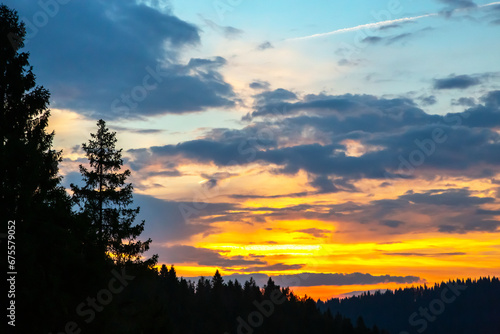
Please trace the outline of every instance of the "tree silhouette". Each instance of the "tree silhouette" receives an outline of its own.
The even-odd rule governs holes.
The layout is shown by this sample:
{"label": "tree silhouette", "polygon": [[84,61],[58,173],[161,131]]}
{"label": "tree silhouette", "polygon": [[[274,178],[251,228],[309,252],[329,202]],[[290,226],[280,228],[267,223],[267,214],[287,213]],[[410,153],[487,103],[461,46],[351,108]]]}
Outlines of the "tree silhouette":
{"label": "tree silhouette", "polygon": [[125,182],[130,175],[130,170],[120,171],[123,164],[122,155],[122,149],[116,149],[116,132],[110,132],[102,118],[97,123],[98,129],[96,134],[92,133],[89,142],[81,145],[90,163],[90,169],[80,164],[80,171],[86,186],[80,187],[71,183],[71,188],[73,192],[73,199],[80,207],[80,216],[89,223],[87,227],[90,234],[90,242],[93,238],[100,255],[112,259],[115,264],[122,265],[129,263],[141,263],[151,267],[157,262],[157,254],[145,261],[141,260],[142,253],[148,250],[152,239],[143,242],[136,239],[144,231],[144,221],[136,225],[132,225],[141,208],[129,208],[133,202],[132,195],[133,189],[132,184]]}
{"label": "tree silhouette", "polygon": [[48,108],[50,94],[45,88],[36,85],[34,75],[28,61],[29,53],[19,51],[24,45],[23,41],[26,33],[24,23],[20,22],[16,12],[11,10],[4,5],[0,5],[0,79],[0,95],[3,102],[0,106],[0,197],[1,208],[0,216],[10,219],[24,220],[28,216],[33,214],[33,206],[51,205],[60,198],[64,190],[59,186],[58,163],[61,159],[61,152],[52,149],[52,142],[54,133],[46,133],[50,112]]}
{"label": "tree silhouette", "polygon": [[61,159],[61,152],[52,148],[54,133],[48,133],[47,128],[50,112],[48,108],[50,94],[44,87],[36,85],[35,76],[28,60],[30,54],[20,51],[24,46],[26,32],[24,23],[20,22],[17,13],[4,5],[0,5],[0,97],[2,101],[0,105],[0,216],[6,226],[8,220],[15,221],[16,263],[13,271],[18,271],[16,299],[20,314],[31,314],[30,321],[18,322],[16,327],[22,332],[42,332],[50,329],[50,325],[67,317],[67,306],[75,297],[68,282],[74,279],[74,267],[79,265],[77,243],[72,230],[73,224],[70,201],[59,181],[58,164]]}

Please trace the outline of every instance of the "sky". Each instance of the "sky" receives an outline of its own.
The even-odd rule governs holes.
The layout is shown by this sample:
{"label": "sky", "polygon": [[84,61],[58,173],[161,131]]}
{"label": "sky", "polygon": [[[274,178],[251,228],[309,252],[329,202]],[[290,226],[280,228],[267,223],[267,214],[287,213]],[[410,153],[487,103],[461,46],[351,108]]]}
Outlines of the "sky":
{"label": "sky", "polygon": [[147,220],[143,238],[153,238],[150,254],[159,254],[159,264],[174,264],[179,277],[212,276],[217,268],[227,278],[243,281],[252,275],[262,286],[270,275],[282,286],[290,286],[299,294],[325,299],[358,291],[395,288],[452,279],[500,274],[500,42],[500,2],[457,0],[352,0],[348,1],[236,0],[143,1],[125,0],[3,0],[6,5],[16,9],[27,27],[26,46],[37,81],[51,92],[51,130],[55,130],[55,148],[63,150],[62,172],[64,185],[81,182],[78,165],[87,163],[81,146],[96,129],[96,121],[102,117],[116,134],[135,190],[135,204],[141,207],[140,219]]}

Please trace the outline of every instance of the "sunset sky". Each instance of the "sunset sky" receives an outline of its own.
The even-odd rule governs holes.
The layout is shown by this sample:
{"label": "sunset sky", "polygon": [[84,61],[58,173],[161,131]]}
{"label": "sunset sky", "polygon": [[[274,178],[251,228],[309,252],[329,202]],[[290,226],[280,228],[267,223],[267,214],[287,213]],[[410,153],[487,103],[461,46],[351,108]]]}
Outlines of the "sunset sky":
{"label": "sunset sky", "polygon": [[52,92],[50,129],[55,130],[55,147],[63,150],[62,172],[64,185],[81,182],[78,165],[86,162],[81,146],[96,129],[96,121],[102,117],[116,134],[135,190],[135,204],[141,206],[141,219],[147,220],[142,239],[153,238],[150,254],[159,253],[159,264],[174,264],[179,277],[212,276],[216,269],[241,281],[252,276],[262,285],[270,274],[280,285],[293,286],[298,293],[324,299],[355,291],[392,288],[457,278],[500,275],[500,2],[457,0],[360,0],[338,1],[191,0],[153,1],[113,0],[4,0],[27,24],[26,49],[38,83]]}

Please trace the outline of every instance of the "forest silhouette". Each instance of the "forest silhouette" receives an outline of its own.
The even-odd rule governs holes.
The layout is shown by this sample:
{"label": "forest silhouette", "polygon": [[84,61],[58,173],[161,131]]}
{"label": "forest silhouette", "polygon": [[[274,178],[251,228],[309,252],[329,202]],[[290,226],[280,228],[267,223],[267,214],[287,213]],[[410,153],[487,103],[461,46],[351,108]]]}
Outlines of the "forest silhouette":
{"label": "forest silhouette", "polygon": [[[83,185],[71,185],[71,196],[62,185],[58,166],[62,159],[62,152],[53,149],[54,133],[49,133],[47,128],[50,115],[48,90],[36,84],[35,77],[24,48],[25,27],[14,10],[0,4],[0,94],[4,101],[0,108],[0,216],[2,220],[15,222],[16,257],[15,314],[13,324],[6,327],[13,333],[279,333],[315,333],[362,334],[389,333],[408,329],[408,316],[422,305],[430,304],[448,286],[443,283],[432,288],[422,287],[383,293],[368,294],[343,300],[335,299],[323,302],[295,295],[289,287],[280,287],[270,278],[265,286],[259,288],[253,279],[245,282],[225,281],[218,271],[210,278],[200,278],[197,283],[177,277],[174,266],[157,269],[158,255],[145,259],[143,255],[150,247],[151,240],[139,240],[146,222],[134,222],[141,208],[133,207],[133,187],[127,180],[131,173],[127,170],[122,171],[123,163],[120,149],[116,148],[116,133],[109,131],[104,120],[98,120],[96,132],[81,146],[89,161],[80,167]],[[428,333],[500,333],[498,325],[492,324],[490,319],[499,319],[499,280],[486,278],[478,281],[456,281],[449,284],[465,284],[467,288],[428,329]]]}

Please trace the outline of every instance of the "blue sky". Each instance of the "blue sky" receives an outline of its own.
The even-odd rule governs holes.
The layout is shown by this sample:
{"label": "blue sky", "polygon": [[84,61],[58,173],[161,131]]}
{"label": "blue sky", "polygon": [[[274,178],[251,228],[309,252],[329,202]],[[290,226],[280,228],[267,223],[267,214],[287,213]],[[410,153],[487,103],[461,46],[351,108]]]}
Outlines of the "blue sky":
{"label": "blue sky", "polygon": [[[65,185],[79,181],[78,164],[86,162],[79,145],[87,140],[100,117],[117,133],[120,146],[124,148],[126,168],[131,168],[137,203],[143,207],[143,217],[148,221],[145,234],[155,242],[152,251],[160,253],[160,263],[175,263],[183,276],[211,275],[217,267],[225,274],[295,275],[302,272],[329,273],[321,289],[303,291],[323,296],[417,281],[436,281],[454,276],[493,274],[498,267],[500,216],[500,175],[498,153],[500,146],[500,3],[464,0],[388,1],[304,1],[218,0],[214,1],[54,0],[43,1],[9,0],[3,3],[18,10],[28,29],[26,45],[38,82],[51,91],[51,128],[56,131],[55,147],[63,150],[64,160],[61,167]],[[359,272],[390,277],[385,286],[357,281],[344,287],[334,282],[335,273],[353,274]]]}

